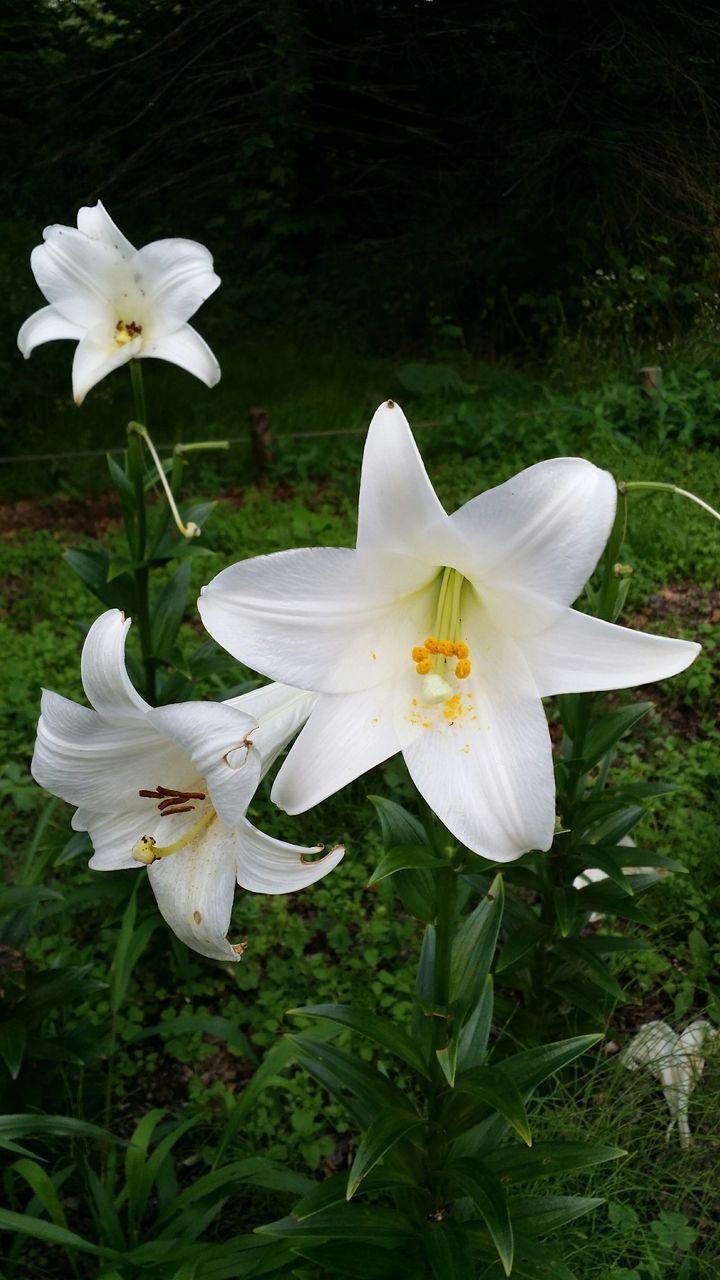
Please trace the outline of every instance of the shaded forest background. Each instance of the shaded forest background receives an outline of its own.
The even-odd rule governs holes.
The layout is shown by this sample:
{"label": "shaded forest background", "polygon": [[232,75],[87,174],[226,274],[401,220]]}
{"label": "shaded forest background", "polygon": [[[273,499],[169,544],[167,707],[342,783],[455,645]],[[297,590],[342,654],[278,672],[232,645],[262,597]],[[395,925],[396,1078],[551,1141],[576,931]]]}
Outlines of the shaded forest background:
{"label": "shaded forest background", "polygon": [[110,0],[8,0],[1,6],[5,217],[28,224],[32,244],[46,221],[72,222],[79,204],[102,198],[125,231],[141,243],[165,234],[191,234],[212,246],[230,288],[225,297],[248,326],[295,323],[312,330],[339,324],[362,334],[378,351],[426,345],[435,324],[483,358],[542,356],[562,334],[577,334],[599,310],[591,291],[610,281],[603,323],[611,339],[614,314],[625,335],[675,340],[713,313],[720,271],[720,14],[714,4],[508,0],[502,5],[466,0],[267,0]]}

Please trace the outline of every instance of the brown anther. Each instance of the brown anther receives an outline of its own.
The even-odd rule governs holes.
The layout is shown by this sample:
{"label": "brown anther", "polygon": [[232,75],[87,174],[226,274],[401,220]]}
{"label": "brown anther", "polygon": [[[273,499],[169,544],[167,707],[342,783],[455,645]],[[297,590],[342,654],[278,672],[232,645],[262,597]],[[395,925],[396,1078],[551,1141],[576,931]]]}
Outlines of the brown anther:
{"label": "brown anther", "polygon": [[186,805],[184,806],[180,806],[173,808],[168,808],[162,811],[161,816],[168,816],[179,813],[194,811],[195,806],[191,805]]}
{"label": "brown anther", "polygon": [[195,806],[185,803],[191,800],[203,800],[207,797],[204,792],[183,791],[158,785],[154,790],[141,789],[138,793],[141,798],[150,798],[158,800],[158,808],[162,816],[194,810]]}

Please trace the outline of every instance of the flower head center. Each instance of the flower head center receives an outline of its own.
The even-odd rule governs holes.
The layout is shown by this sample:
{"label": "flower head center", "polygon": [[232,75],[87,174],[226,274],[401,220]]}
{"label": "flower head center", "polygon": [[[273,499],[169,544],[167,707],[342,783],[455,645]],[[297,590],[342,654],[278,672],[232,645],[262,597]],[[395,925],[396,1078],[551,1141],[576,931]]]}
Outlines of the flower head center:
{"label": "flower head center", "polygon": [[452,674],[458,679],[465,679],[470,675],[471,667],[469,647],[463,638],[462,601],[465,579],[459,571],[446,567],[443,571],[437,602],[434,634],[427,637],[422,644],[412,648],[411,655],[417,674],[423,677],[422,691],[423,701],[427,704],[441,703],[450,697],[453,690],[446,677]]}
{"label": "flower head center", "polygon": [[[159,846],[154,837],[145,835],[136,843],[132,850],[132,855],[135,860],[147,865],[183,849],[213,821],[216,815],[212,804],[204,805],[197,821],[186,834],[167,846]],[[192,801],[205,801],[208,793],[201,791],[184,791],[158,785],[154,790],[142,789],[138,792],[140,797],[153,799],[158,801],[157,807],[162,817],[186,813],[194,811],[196,806]]]}
{"label": "flower head center", "polygon": [[121,319],[116,323],[115,334],[115,343],[119,346],[123,346],[142,334],[143,326],[134,321],[126,322]]}

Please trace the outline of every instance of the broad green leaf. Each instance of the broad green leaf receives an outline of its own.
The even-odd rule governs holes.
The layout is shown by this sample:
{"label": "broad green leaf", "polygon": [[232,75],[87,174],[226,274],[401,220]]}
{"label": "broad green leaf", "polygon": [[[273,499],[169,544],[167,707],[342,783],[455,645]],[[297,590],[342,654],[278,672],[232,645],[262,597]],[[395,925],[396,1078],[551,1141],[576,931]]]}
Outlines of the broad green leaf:
{"label": "broad green leaf", "polygon": [[607,954],[628,951],[645,951],[652,950],[652,944],[640,938],[623,935],[608,935],[599,933],[597,934],[582,934],[582,941],[585,949],[598,954]]}
{"label": "broad green leaf", "polygon": [[137,1224],[145,1206],[144,1201],[145,1171],[149,1146],[155,1129],[166,1113],[164,1109],[154,1108],[145,1114],[134,1129],[125,1156],[125,1183],[128,1205],[128,1223]]}
{"label": "broad green leaf", "polygon": [[127,608],[128,602],[134,600],[134,579],[128,575],[122,575],[114,579],[112,583],[108,582],[110,558],[104,549],[71,548],[66,550],[63,557],[80,579],[101,602],[112,608]]}
{"label": "broad green leaf", "polygon": [[500,1067],[488,1066],[481,1066],[465,1072],[456,1079],[456,1095],[468,1094],[500,1113],[508,1123],[528,1146],[533,1142],[527,1115],[521,1094],[516,1083],[505,1071],[504,1064]]}
{"label": "broad green leaf", "polygon": [[[515,1229],[515,1252],[512,1275],[513,1280],[578,1280],[576,1274],[569,1269],[555,1251],[531,1236],[524,1235]],[[500,1265],[498,1264],[482,1274],[484,1280],[499,1280],[502,1274]],[[477,1239],[477,1231],[474,1224],[470,1224],[470,1230]]]}
{"label": "broad green leaf", "polygon": [[575,925],[578,912],[577,897],[577,891],[571,887],[557,887],[552,890],[554,908],[561,937],[565,938],[570,934]]}
{"label": "broad green leaf", "polygon": [[[341,1099],[352,1111],[363,1128],[370,1124],[376,1115],[389,1107],[404,1110],[407,1105],[404,1095],[388,1080],[378,1072],[352,1055],[332,1045],[319,1043],[300,1036],[292,1036],[296,1051],[296,1061],[308,1071],[335,1096]],[[347,1098],[348,1091],[356,1102]]]}
{"label": "broad green leaf", "polygon": [[548,937],[549,931],[547,924],[535,923],[524,923],[505,940],[497,958],[495,969],[496,975],[514,965],[531,950]]}
{"label": "broad green leaf", "polygon": [[380,823],[383,846],[388,851],[398,846],[411,845],[419,845],[430,847],[431,842],[421,822],[412,814],[398,803],[377,795],[367,795],[375,809]]}
{"label": "broad green leaf", "polygon": [[603,1197],[557,1196],[513,1198],[510,1203],[510,1211],[513,1223],[524,1233],[539,1234],[556,1231],[569,1222],[590,1212],[606,1202]]}
{"label": "broad green leaf", "polygon": [[476,1280],[477,1271],[468,1240],[460,1225],[448,1220],[436,1223],[426,1222],[422,1228],[422,1245],[434,1280]]}
{"label": "broad green leaf", "polygon": [[401,1212],[379,1206],[368,1206],[355,1203],[346,1203],[298,1221],[293,1215],[256,1228],[256,1233],[289,1239],[298,1238],[355,1241],[363,1242],[370,1241],[374,1244],[385,1243],[387,1247],[401,1247],[414,1237],[414,1226]]}
{"label": "broad green leaf", "polygon": [[333,1021],[356,1031],[402,1060],[415,1071],[427,1078],[429,1074],[427,1066],[411,1039],[388,1019],[359,1007],[336,1004],[302,1006],[288,1011],[289,1016],[302,1016]]}
{"label": "broad green leaf", "polygon": [[92,1211],[98,1235],[106,1239],[109,1245],[114,1249],[123,1251],[126,1245],[114,1197],[106,1183],[100,1179],[88,1163],[85,1168],[85,1173],[91,1193],[90,1207]]}
{"label": "broad green leaf", "polygon": [[650,867],[664,869],[680,874],[688,874],[688,868],[685,864],[669,856],[662,854],[655,850],[633,845],[614,845],[604,844],[600,846],[589,844],[582,847],[581,852],[586,852],[589,856],[588,866],[599,848],[612,858],[618,867]]}
{"label": "broad green leaf", "polygon": [[562,1143],[539,1143],[528,1150],[515,1146],[504,1147],[484,1157],[484,1162],[499,1178],[502,1184],[517,1183],[591,1167],[597,1164],[625,1157],[628,1153],[617,1147],[579,1142]]}
{"label": "broad green leaf", "polygon": [[629,805],[624,807],[605,820],[598,822],[593,826],[591,842],[594,845],[600,844],[611,845],[618,844],[625,836],[629,834],[645,815],[646,811],[645,807],[641,805]]}
{"label": "broad green leaf", "polygon": [[247,1038],[237,1024],[230,1019],[215,1015],[200,1013],[196,1014],[182,1014],[177,1017],[141,1029],[129,1039],[131,1044],[143,1039],[157,1036],[184,1035],[190,1032],[200,1032],[224,1041],[229,1046],[238,1050],[254,1061],[254,1052]]}
{"label": "broad green leaf", "polygon": [[367,1175],[402,1138],[412,1131],[426,1123],[421,1117],[407,1110],[397,1111],[390,1109],[377,1116],[363,1135],[354,1158],[347,1183],[346,1198],[348,1202],[356,1192]]}
{"label": "broad green leaf", "polygon": [[470,1197],[485,1223],[495,1245],[506,1275],[510,1275],[512,1271],[514,1250],[513,1233],[506,1196],[499,1181],[491,1171],[479,1161],[459,1159],[445,1169],[445,1177],[466,1195]]}
{"label": "broad green leaf", "polygon": [[567,955],[573,960],[584,966],[587,979],[617,1000],[623,999],[623,990],[612,975],[603,960],[594,952],[584,946],[585,938],[579,937],[574,939],[570,938],[564,939],[558,942],[556,950],[559,956]]}
{"label": "broad green leaf", "polygon": [[23,1177],[39,1200],[52,1221],[58,1226],[65,1228],[67,1224],[64,1212],[62,1208],[56,1187],[46,1172],[35,1160],[23,1158],[15,1162],[13,1168],[16,1173]]}
{"label": "broad green leaf", "polygon": [[[311,1188],[293,1207],[292,1216],[299,1220],[324,1212],[334,1205],[346,1203],[349,1172],[347,1171],[314,1183]],[[413,1178],[401,1169],[376,1165],[375,1169],[366,1177],[364,1190],[374,1194],[383,1191],[412,1188],[415,1194],[422,1194]]]}
{"label": "broad green leaf", "polygon": [[0,1022],[0,1055],[5,1063],[12,1079],[17,1079],[21,1068],[25,1052],[27,1039],[27,1027],[23,1022],[17,1019]]}
{"label": "broad green leaf", "polygon": [[436,1058],[450,1087],[454,1087],[457,1068],[458,1042],[457,1032],[451,1035],[449,1043],[444,1047],[436,1050]]}
{"label": "broad green leaf", "polygon": [[376,884],[388,877],[405,870],[430,870],[448,865],[441,859],[437,858],[429,847],[425,844],[409,844],[397,845],[386,852],[368,881],[368,885]]}
{"label": "broad green leaf", "polygon": [[128,1198],[128,1221],[130,1225],[140,1222],[146,1210],[154,1185],[159,1182],[161,1169],[172,1148],[180,1138],[199,1122],[200,1116],[192,1116],[178,1124],[158,1144],[144,1163],[140,1175],[138,1189],[134,1204],[131,1205],[130,1194]]}
{"label": "broad green leaf", "polygon": [[653,702],[631,703],[631,704],[605,713],[591,728],[587,734],[582,752],[583,766],[585,770],[591,769],[637,722],[655,708]]}
{"label": "broad green leaf", "polygon": [[[634,892],[631,881],[609,851],[607,846],[592,846],[592,852],[588,854],[591,866],[604,872],[606,877],[619,888],[621,893],[632,896]],[[638,865],[634,863],[630,865]]]}
{"label": "broad green leaf", "polygon": [[492,963],[503,911],[503,878],[499,875],[494,879],[486,896],[463,923],[453,939],[450,978],[450,1002],[467,1008],[475,1005],[485,985],[485,980]]}
{"label": "broad green leaf", "polygon": [[22,909],[40,902],[55,900],[62,902],[64,897],[60,892],[34,885],[23,885],[5,889],[0,892],[0,916],[4,916],[12,911]]}
{"label": "broad green leaf", "polygon": [[285,1191],[295,1195],[307,1195],[315,1185],[310,1179],[264,1157],[248,1157],[216,1169],[196,1179],[176,1195],[170,1203],[164,1205],[158,1216],[158,1222],[179,1217],[188,1206],[218,1191],[230,1191],[241,1185],[259,1186],[272,1190]]}
{"label": "broad green leaf", "polygon": [[460,1031],[458,1039],[457,1070],[463,1072],[482,1065],[486,1054],[492,1019],[494,1003],[494,987],[492,974],[488,974],[476,1003]]}
{"label": "broad green leaf", "polygon": [[70,1117],[51,1115],[33,1115],[31,1113],[0,1116],[0,1137],[5,1137],[10,1139],[32,1137],[48,1138],[52,1136],[90,1138],[125,1146],[127,1144],[124,1140],[117,1138],[101,1127]]}
{"label": "broad green leaf", "polygon": [[100,1257],[113,1258],[114,1254],[112,1250],[95,1245],[73,1232],[44,1219],[0,1209],[0,1230],[10,1231],[58,1245],[81,1250]]}
{"label": "broad green leaf", "polygon": [[319,1274],[326,1278],[328,1273],[342,1277],[346,1280],[366,1280],[370,1277],[374,1280],[398,1280],[403,1273],[407,1257],[406,1252],[400,1259],[395,1251],[381,1248],[365,1242],[361,1251],[355,1252],[345,1246],[331,1243],[317,1244],[298,1242],[293,1246],[293,1254],[316,1265],[320,1270]]}
{"label": "broad green leaf", "polygon": [[151,612],[151,626],[153,653],[156,657],[165,660],[170,653],[182,621],[188,594],[190,578],[190,562],[186,560],[179,567],[165,585],[153,604]]}

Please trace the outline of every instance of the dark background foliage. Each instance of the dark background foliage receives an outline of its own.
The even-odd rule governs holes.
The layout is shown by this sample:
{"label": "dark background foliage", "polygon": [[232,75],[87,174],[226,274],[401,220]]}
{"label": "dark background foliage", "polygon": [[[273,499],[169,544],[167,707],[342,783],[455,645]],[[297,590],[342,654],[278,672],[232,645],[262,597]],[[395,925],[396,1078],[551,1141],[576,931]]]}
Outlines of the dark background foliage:
{"label": "dark background foliage", "polygon": [[[45,220],[71,221],[79,203],[102,197],[123,227],[143,237],[178,233],[177,207],[184,209],[184,229],[233,255],[237,291],[253,320],[276,311],[280,300],[309,314],[332,311],[371,325],[379,348],[421,342],[433,314],[450,315],[474,350],[489,356],[548,349],[561,325],[573,331],[582,320],[582,278],[621,259],[653,267],[670,253],[675,287],[701,279],[712,289],[717,271],[720,20],[716,6],[699,0],[646,4],[631,0],[510,0],[502,5],[473,0],[153,0],[140,6],[133,0],[29,0],[21,5],[5,1],[2,13],[5,168],[3,204],[39,225]],[[676,296],[671,328],[688,326],[692,311]]]}

